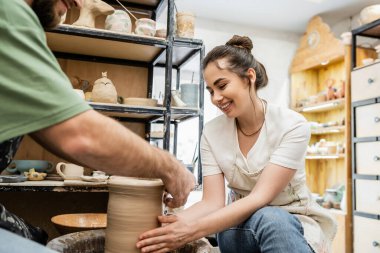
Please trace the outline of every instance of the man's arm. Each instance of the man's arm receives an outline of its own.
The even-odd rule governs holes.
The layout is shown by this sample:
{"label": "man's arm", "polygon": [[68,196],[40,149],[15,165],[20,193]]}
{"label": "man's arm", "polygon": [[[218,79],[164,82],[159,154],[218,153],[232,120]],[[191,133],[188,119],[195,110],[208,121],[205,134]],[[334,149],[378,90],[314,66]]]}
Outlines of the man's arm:
{"label": "man's arm", "polygon": [[110,174],[135,177],[158,178],[162,179],[168,192],[174,197],[173,201],[167,205],[176,207],[184,204],[190,191],[194,188],[194,178],[192,174],[171,155],[167,152],[154,147],[138,136],[114,120],[92,110],[90,110],[76,116],[60,123],[38,131],[31,134],[32,138],[34,139],[47,149],[61,157],[77,164],[80,164],[98,170],[102,170]]}

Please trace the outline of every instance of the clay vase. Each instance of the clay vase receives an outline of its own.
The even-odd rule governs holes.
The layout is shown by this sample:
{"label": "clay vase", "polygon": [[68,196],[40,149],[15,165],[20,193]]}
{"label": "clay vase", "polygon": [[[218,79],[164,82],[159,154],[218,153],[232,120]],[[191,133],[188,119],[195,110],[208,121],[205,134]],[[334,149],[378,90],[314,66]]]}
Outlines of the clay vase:
{"label": "clay vase", "polygon": [[115,12],[111,15],[107,16],[106,20],[105,21],[105,29],[118,32],[125,33],[131,33],[132,27],[132,25],[131,20],[129,16],[125,11],[121,10],[115,10]]}
{"label": "clay vase", "polygon": [[179,37],[189,38],[193,38],[194,36],[194,27],[195,19],[194,14],[193,14],[189,12],[178,12],[176,15],[176,35]]}
{"label": "clay vase", "polygon": [[95,1],[93,0],[83,0],[83,4],[80,10],[80,14],[78,20],[71,25],[78,26],[88,27],[91,28],[95,28],[95,20],[98,16],[103,15],[109,15],[115,12],[114,8],[110,5],[100,0]]}
{"label": "clay vase", "polygon": [[93,87],[91,97],[92,102],[113,103],[117,103],[117,93],[116,89],[111,80],[107,78],[107,72],[102,72],[102,78],[96,80]]}
{"label": "clay vase", "polygon": [[118,253],[122,252],[135,253],[141,253],[135,246],[138,240],[139,235],[149,230],[159,227],[157,216],[162,215],[163,206],[162,201],[164,185],[160,179],[147,179],[113,176],[108,181],[109,197],[107,215],[107,225],[105,243],[105,253]]}

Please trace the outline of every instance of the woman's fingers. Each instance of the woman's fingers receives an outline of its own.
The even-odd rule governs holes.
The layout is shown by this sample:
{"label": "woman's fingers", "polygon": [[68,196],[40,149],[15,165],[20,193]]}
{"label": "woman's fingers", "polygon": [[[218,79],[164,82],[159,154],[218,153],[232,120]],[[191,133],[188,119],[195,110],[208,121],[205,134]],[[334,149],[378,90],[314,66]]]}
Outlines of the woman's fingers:
{"label": "woman's fingers", "polygon": [[167,216],[158,216],[158,219],[160,223],[173,223],[177,221],[178,221],[178,217],[175,215],[169,215]]}

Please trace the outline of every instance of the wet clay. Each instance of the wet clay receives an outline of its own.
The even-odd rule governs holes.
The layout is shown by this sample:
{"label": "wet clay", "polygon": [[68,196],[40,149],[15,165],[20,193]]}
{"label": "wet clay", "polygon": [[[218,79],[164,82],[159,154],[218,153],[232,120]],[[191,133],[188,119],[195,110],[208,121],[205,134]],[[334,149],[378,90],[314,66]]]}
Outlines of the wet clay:
{"label": "wet clay", "polygon": [[161,180],[157,179],[144,179],[112,176],[109,181],[109,198],[107,216],[107,225],[105,243],[105,253],[141,253],[135,246],[140,234],[148,230],[159,227],[157,216],[161,215],[163,207],[162,201],[163,191],[163,184]]}

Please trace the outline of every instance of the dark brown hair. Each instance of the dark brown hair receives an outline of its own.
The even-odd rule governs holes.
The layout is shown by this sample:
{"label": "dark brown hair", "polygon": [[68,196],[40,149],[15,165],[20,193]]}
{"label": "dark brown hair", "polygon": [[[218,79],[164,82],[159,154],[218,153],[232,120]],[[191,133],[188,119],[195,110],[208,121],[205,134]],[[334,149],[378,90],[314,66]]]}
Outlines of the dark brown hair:
{"label": "dark brown hair", "polygon": [[[208,64],[224,58],[228,61],[229,65],[227,69],[236,74],[243,79],[247,78],[252,87],[252,85],[250,81],[247,76],[247,70],[252,67],[256,73],[255,90],[261,89],[267,85],[268,79],[265,68],[260,62],[255,59],[251,52],[253,44],[250,38],[243,36],[234,35],[225,45],[218,46],[212,49],[203,60],[203,71],[207,66]],[[217,63],[217,67],[221,69],[221,68]]]}

